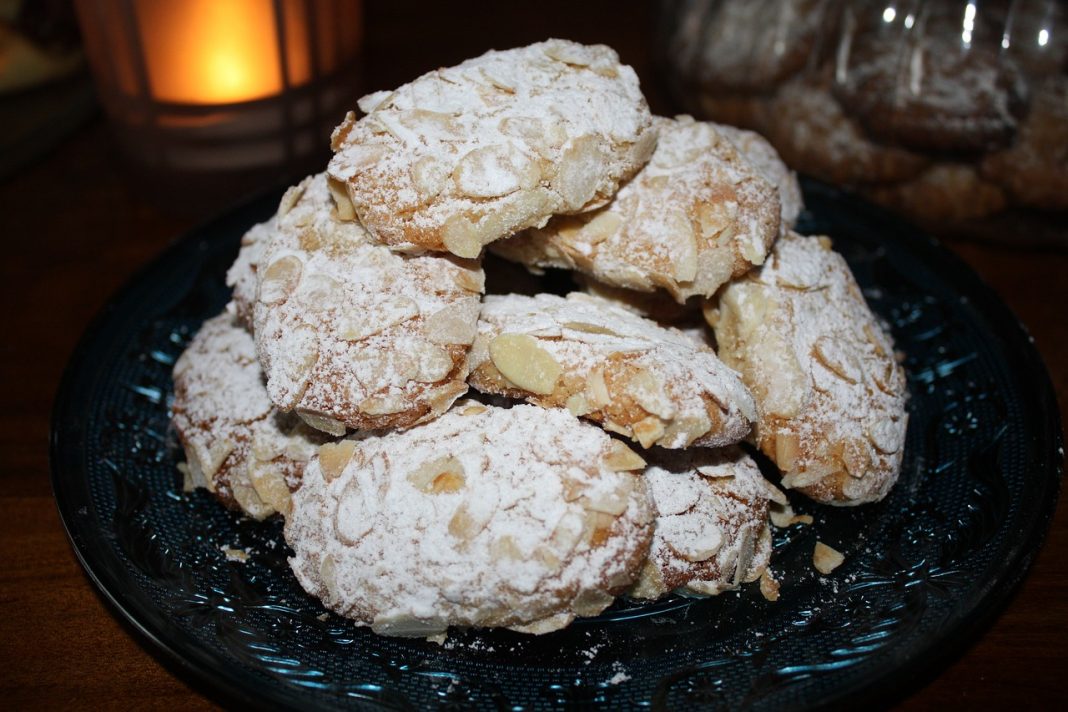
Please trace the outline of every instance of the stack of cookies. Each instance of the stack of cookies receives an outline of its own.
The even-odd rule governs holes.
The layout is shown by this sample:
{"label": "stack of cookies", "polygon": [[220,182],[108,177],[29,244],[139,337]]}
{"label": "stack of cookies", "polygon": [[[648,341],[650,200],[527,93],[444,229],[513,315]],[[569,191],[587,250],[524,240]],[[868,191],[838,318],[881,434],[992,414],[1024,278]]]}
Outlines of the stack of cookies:
{"label": "stack of cookies", "polygon": [[[904,378],[891,344],[829,240],[791,231],[802,204],[795,178],[758,134],[713,124],[651,116],[635,75],[609,47],[552,41],[485,55],[364,98],[333,134],[331,164],[286,193],[274,218],[249,230],[228,277],[234,297],[226,312],[206,322],[175,367],[174,425],[186,452],[188,481],[254,518],[283,515],[295,578],[327,607],[383,634],[438,638],[451,626],[501,626],[529,633],[545,633],[604,610],[619,595],[653,600],[679,588],[709,596],[762,578],[762,590],[771,591],[769,507],[788,503],[739,444],[748,441],[782,470],[781,484],[827,504],[852,505],[881,499],[898,477],[906,424]],[[559,267],[582,274],[572,294],[485,294],[484,261],[504,272],[510,259],[534,273]]]}

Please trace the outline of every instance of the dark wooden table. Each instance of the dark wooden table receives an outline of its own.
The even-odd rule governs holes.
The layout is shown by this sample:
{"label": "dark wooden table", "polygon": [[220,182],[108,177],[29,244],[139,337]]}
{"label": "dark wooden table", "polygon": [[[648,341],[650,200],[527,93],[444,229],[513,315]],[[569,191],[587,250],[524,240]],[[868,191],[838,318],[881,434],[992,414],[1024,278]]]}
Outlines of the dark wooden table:
{"label": "dark wooden table", "polygon": [[[111,143],[105,123],[98,119],[58,147],[50,156],[0,185],[0,287],[3,297],[0,379],[4,405],[0,416],[0,574],[0,706],[10,707],[200,708],[219,704],[211,692],[194,688],[174,663],[161,659],[104,604],[77,563],[59,521],[50,488],[47,448],[51,405],[62,370],[78,337],[103,303],[137,269],[199,219],[166,215],[133,188]],[[481,13],[458,17],[445,2],[426,8],[408,3],[375,3],[367,9],[367,88],[390,87],[435,66],[454,62],[493,46],[512,46],[552,36],[611,43],[638,69],[654,109],[669,111],[649,72],[649,10],[640,4],[543,2],[486,4]],[[912,709],[960,706],[1058,708],[1068,696],[1068,505],[1061,501],[1042,553],[1008,608],[959,659],[930,681],[920,680],[893,702]],[[1030,252],[957,242],[951,247],[997,290],[1032,333],[1050,371],[1064,418],[1068,395],[1068,254]]]}

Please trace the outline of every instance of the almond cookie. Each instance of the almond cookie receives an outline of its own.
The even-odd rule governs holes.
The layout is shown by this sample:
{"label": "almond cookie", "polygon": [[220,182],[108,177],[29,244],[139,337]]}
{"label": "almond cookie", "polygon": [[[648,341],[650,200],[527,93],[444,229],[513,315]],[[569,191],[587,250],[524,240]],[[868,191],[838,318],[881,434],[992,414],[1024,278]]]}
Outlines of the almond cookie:
{"label": "almond cookie", "polygon": [[789,234],[779,240],[763,267],[724,289],[716,308],[709,307],[707,315],[715,331],[721,359],[740,373],[756,399],[759,420],[754,431],[756,444],[783,471],[782,486],[799,490],[821,503],[849,505],[881,500],[898,478],[907,425],[905,377],[888,338],[867,305],[845,261],[831,249],[829,239]]}
{"label": "almond cookie", "polygon": [[1010,144],[1017,127],[1017,115],[1023,107],[1027,89],[1014,64],[1001,52],[1002,30],[993,14],[973,11],[969,18],[956,3],[924,3],[918,8],[914,25],[910,28],[886,21],[872,13],[871,22],[858,24],[854,32],[844,32],[836,58],[834,92],[848,113],[855,117],[875,139],[914,149],[936,151],[982,151]]}
{"label": "almond cookie", "polygon": [[657,118],[659,141],[650,162],[634,179],[622,187],[610,204],[595,213],[555,218],[544,228],[531,230],[493,245],[491,249],[500,256],[534,267],[556,267],[581,271],[607,284],[643,291],[665,288],[680,303],[693,295],[712,296],[723,283],[761,263],[779,231],[780,207],[776,189],[744,157],[738,149],[712,124],[681,116],[675,119]]}
{"label": "almond cookie", "polygon": [[[713,4],[693,2],[689,10],[684,9],[680,36],[688,39],[676,51],[688,56],[685,66],[693,66],[695,75],[705,87],[750,92],[766,91],[801,69],[813,50],[825,17],[823,10],[826,0],[727,0]],[[693,32],[685,22],[701,21],[701,27]]]}
{"label": "almond cookie", "polygon": [[800,186],[796,174],[782,160],[775,148],[759,133],[727,125],[717,124],[715,129],[735,145],[746,159],[764,178],[777,187],[781,207],[780,232],[784,233],[795,225],[804,205]]}
{"label": "almond cookie", "polygon": [[231,300],[227,306],[227,311],[234,315],[241,324],[251,332],[253,327],[253,312],[256,300],[257,272],[265,250],[273,236],[277,231],[277,216],[273,216],[268,220],[253,226],[242,236],[238,255],[226,274],[226,285],[232,288]]}
{"label": "almond cookie", "polygon": [[981,176],[974,165],[966,163],[940,162],[931,165],[916,177],[898,184],[865,186],[859,191],[872,201],[903,213],[922,225],[937,229],[959,222],[987,217],[1004,209],[1007,202],[1005,191],[997,184]]}
{"label": "almond cookie", "polygon": [[715,595],[761,577],[768,565],[772,550],[769,522],[769,502],[787,504],[786,496],[763,478],[755,462],[738,447],[723,449],[649,453],[650,465],[643,476],[657,512],[656,524],[648,558],[636,583],[628,595],[637,598],[656,599],[680,587],[700,594]]}
{"label": "almond cookie", "polygon": [[393,245],[413,244],[470,258],[477,257],[483,245],[524,228],[542,225],[552,214],[585,212],[607,203],[618,187],[647,161],[657,140],[650,114],[633,69],[620,63],[616,53],[604,45],[586,46],[563,40],[551,40],[517,49],[491,52],[453,67],[430,72],[391,93],[371,96],[360,105],[371,113],[358,120],[351,113],[334,132],[332,144],[335,154],[327,169],[331,177],[346,188],[359,219],[378,240]]}
{"label": "almond cookie", "polygon": [[692,299],[680,304],[663,291],[643,292],[604,284],[589,276],[575,273],[574,279],[585,293],[601,298],[633,313],[654,321],[662,325],[680,326],[694,321],[695,316],[702,324],[700,300]]}
{"label": "almond cookie", "polygon": [[1019,204],[1056,211],[1068,209],[1068,78],[1061,76],[1047,79],[1035,92],[1028,117],[1023,123],[1014,144],[1007,149],[987,155],[981,164],[982,176],[1001,184]]}
{"label": "almond cookie", "polygon": [[574,292],[566,298],[544,294],[532,298],[515,295],[486,297],[478,326],[478,335],[470,353],[471,385],[482,392],[520,398],[545,407],[567,407],[572,413],[600,423],[604,428],[640,442],[643,447],[685,448],[692,445],[714,447],[736,442],[748,435],[756,413],[753,400],[736,373],[719,361],[713,351],[674,329],[662,327],[599,298]]}
{"label": "almond cookie", "polygon": [[289,562],[300,584],[328,608],[384,635],[433,637],[443,634],[448,626],[506,626],[523,632],[542,633],[567,626],[575,616],[597,615],[632,583],[647,553],[652,531],[653,510],[642,480],[632,472],[643,469],[644,461],[620,442],[563,411],[519,405],[506,409],[464,401],[438,419],[402,432],[361,436],[323,447],[307,469],[286,524],[285,537],[295,553]]}
{"label": "almond cookie", "polygon": [[484,275],[476,263],[445,256],[399,254],[373,242],[358,222],[340,220],[324,174],[319,174],[290,190],[282,200],[274,233],[262,259],[254,315],[254,334],[271,399],[281,411],[295,410],[309,425],[339,436],[348,428],[366,429],[406,427],[441,414],[466,390],[466,353],[474,336]]}
{"label": "almond cookie", "polygon": [[867,138],[855,122],[846,116],[827,88],[828,79],[811,78],[791,82],[783,86],[775,98],[772,113],[776,118],[769,123],[767,135],[787,163],[803,172],[833,183],[851,185],[905,180],[919,173],[930,162],[924,156],[904,149],[875,143]]}
{"label": "almond cookie", "polygon": [[227,312],[205,322],[174,367],[174,401],[172,407],[172,423],[186,454],[187,486],[206,488],[229,508],[241,511],[256,519],[262,519],[276,512],[289,513],[290,492],[298,486],[306,462],[315,454],[317,446],[326,441],[326,436],[308,427],[292,416],[280,413],[273,407],[265,389],[252,338]]}

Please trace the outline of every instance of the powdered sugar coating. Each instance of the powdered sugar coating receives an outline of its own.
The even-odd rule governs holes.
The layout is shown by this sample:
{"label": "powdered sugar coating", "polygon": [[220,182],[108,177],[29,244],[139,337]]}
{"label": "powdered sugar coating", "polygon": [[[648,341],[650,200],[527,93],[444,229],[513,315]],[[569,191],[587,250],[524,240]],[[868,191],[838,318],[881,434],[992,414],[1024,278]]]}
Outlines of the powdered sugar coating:
{"label": "powdered sugar coating", "polygon": [[253,314],[256,297],[257,274],[264,252],[277,229],[277,216],[272,216],[269,220],[255,225],[242,236],[239,253],[226,275],[226,285],[232,288],[231,300],[227,306],[227,311],[232,314],[251,332],[253,325]]}
{"label": "powdered sugar coating", "polygon": [[[654,444],[669,448],[696,446],[714,447],[737,442],[748,434],[756,414],[753,400],[736,373],[721,363],[712,350],[673,328],[663,327],[598,297],[574,292],[566,298],[543,294],[532,298],[515,295],[486,297],[478,327],[479,333],[470,353],[471,385],[482,392],[512,396],[546,407],[566,406],[570,411],[649,447]],[[527,364],[545,362],[549,371],[555,362],[558,377],[525,384],[523,369]],[[517,340],[521,348],[517,363],[509,363],[512,355],[494,347],[506,339]]]}
{"label": "powdered sugar coating", "polygon": [[494,253],[529,266],[577,269],[607,284],[643,291],[665,288],[679,303],[693,295],[712,296],[723,283],[761,263],[779,231],[780,207],[776,189],[742,155],[738,149],[712,124],[681,116],[675,119],[657,118],[658,145],[649,163],[600,211],[579,216],[554,218],[545,228],[528,231],[492,246]]}
{"label": "powdered sugar coating", "polygon": [[714,595],[759,578],[769,563],[771,552],[771,535],[768,516],[768,502],[786,503],[786,497],[763,478],[755,462],[738,447],[716,450],[697,450],[686,452],[650,452],[650,463],[644,477],[658,514],[649,556],[641,575],[630,595],[639,598],[656,598],[681,587],[699,593]]}
{"label": "powdered sugar coating", "polygon": [[254,314],[256,344],[267,378],[267,392],[281,410],[295,410],[313,426],[340,436],[348,428],[404,427],[437,416],[466,391],[466,352],[474,335],[484,277],[478,264],[449,257],[399,254],[372,242],[358,222],[339,220],[324,173],[304,180],[283,198],[270,241],[263,255]]}
{"label": "powdered sugar coating", "polygon": [[620,63],[616,52],[602,45],[588,46],[561,40],[551,40],[516,49],[490,52],[452,67],[435,70],[385,96],[375,96],[362,103],[371,113],[358,120],[351,113],[335,131],[332,144],[335,152],[327,173],[346,185],[357,215],[378,240],[393,245],[413,244],[475,258],[483,245],[526,227],[543,224],[552,214],[582,212],[600,206],[648,159],[657,138],[633,69]]}
{"label": "powdered sugar coating", "polygon": [[258,520],[277,512],[288,513],[290,491],[298,486],[305,464],[326,437],[302,423],[296,418],[277,412],[269,400],[256,357],[253,339],[227,312],[207,321],[175,364],[174,375],[175,398],[172,408],[172,423],[185,450],[189,477],[193,485],[206,488],[230,508],[238,509]]}
{"label": "powdered sugar coating", "polygon": [[438,419],[402,432],[360,437],[348,442],[352,455],[340,458],[324,453],[309,465],[284,531],[294,555],[289,562],[301,585],[331,609],[387,635],[435,636],[450,626],[508,626],[530,632],[543,632],[565,626],[577,615],[596,615],[632,582],[648,550],[653,512],[640,477],[608,467],[615,442],[598,428],[582,423],[565,412],[520,405],[507,409],[464,401]]}
{"label": "powdered sugar coating", "polygon": [[756,443],[783,472],[782,486],[800,490],[821,503],[854,504],[881,500],[896,481],[899,473],[907,425],[905,377],[889,339],[866,304],[845,260],[830,249],[830,240],[791,233],[780,239],[762,268],[725,288],[717,306],[706,313],[716,334],[720,358],[740,372],[756,401],[760,419],[755,429]]}
{"label": "powdered sugar coating", "polygon": [[735,145],[746,159],[764,178],[777,187],[781,209],[780,232],[784,233],[794,226],[804,206],[801,190],[796,174],[782,160],[775,148],[760,133],[717,123],[716,130]]}

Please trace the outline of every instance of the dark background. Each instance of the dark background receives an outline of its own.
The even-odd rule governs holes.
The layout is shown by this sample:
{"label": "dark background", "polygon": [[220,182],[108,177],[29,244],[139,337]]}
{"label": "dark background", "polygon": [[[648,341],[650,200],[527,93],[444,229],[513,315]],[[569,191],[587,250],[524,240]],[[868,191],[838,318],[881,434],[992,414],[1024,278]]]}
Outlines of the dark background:
{"label": "dark background", "polygon": [[[107,123],[98,115],[36,163],[0,182],[1,299],[0,380],[4,406],[0,411],[0,675],[0,706],[9,707],[201,708],[214,704],[202,691],[190,688],[173,664],[158,659],[103,603],[78,565],[60,525],[50,491],[47,455],[50,408],[62,370],[81,332],[113,292],[166,245],[208,215],[193,209],[180,216],[161,209],[173,196],[148,194],[127,172],[109,136]],[[365,11],[364,90],[391,88],[437,66],[450,65],[488,49],[522,45],[552,36],[613,45],[637,70],[652,108],[659,114],[672,111],[651,68],[654,9],[645,3],[539,0],[535,2],[466,3],[368,2]],[[1006,611],[960,659],[887,702],[911,709],[974,707],[1061,708],[1068,692],[1068,506],[1061,502],[1045,545],[1031,572]],[[1031,331],[1050,371],[1063,416],[1068,399],[1067,254],[954,242],[950,246],[993,286]]]}

